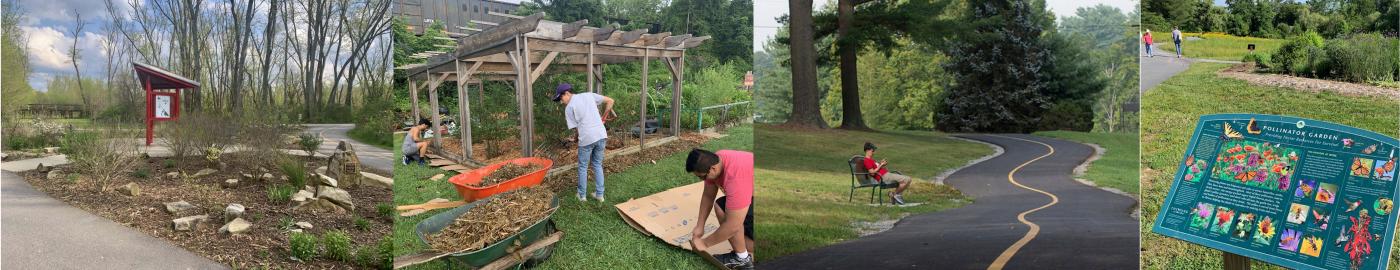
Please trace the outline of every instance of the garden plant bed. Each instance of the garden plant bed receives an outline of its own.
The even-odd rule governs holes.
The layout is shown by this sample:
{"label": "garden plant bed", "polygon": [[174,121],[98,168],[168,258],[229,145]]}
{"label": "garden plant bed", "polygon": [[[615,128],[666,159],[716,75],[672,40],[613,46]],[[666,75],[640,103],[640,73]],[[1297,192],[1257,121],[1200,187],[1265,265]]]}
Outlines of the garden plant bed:
{"label": "garden plant bed", "polygon": [[1332,92],[1346,96],[1365,97],[1377,97],[1400,100],[1400,89],[1363,84],[1294,76],[1282,74],[1259,73],[1253,72],[1253,65],[1241,64],[1220,71],[1219,75],[1223,77],[1239,79],[1255,85],[1290,88],[1312,92]]}
{"label": "garden plant bed", "polygon": [[553,193],[540,186],[533,186],[504,194],[474,208],[457,218],[439,233],[431,235],[428,240],[430,245],[437,251],[448,252],[473,251],[499,241],[517,233],[538,222],[552,213],[551,204]]}
{"label": "garden plant bed", "polygon": [[[648,147],[639,152],[605,159],[603,163],[605,176],[609,174],[621,172],[629,168],[646,163],[650,163],[676,153],[689,150],[698,147],[711,138],[695,133],[682,133],[677,140],[660,145]],[[543,185],[557,192],[572,191],[577,185],[577,168],[566,170],[562,173],[546,177]],[[577,159],[573,158],[566,161],[555,160],[556,167],[578,163]],[[677,173],[682,172],[683,168],[676,168]],[[718,149],[706,149],[713,151]],[[590,177],[589,182],[594,178]]]}
{"label": "garden plant bed", "polygon": [[[500,154],[487,158],[487,143],[477,142],[473,144],[473,159],[483,164],[491,164],[512,159],[521,158],[519,140],[515,139],[496,140],[496,146]],[[537,136],[536,156],[549,158],[557,164],[572,164],[577,162],[577,144],[570,142],[558,142],[553,144],[541,143],[547,140]],[[606,147],[609,150],[615,150],[638,144],[640,140],[630,133],[618,132],[610,132]],[[459,138],[450,138],[444,137],[442,141],[442,151],[445,157],[460,157],[462,153],[462,146]],[[651,141],[666,137],[667,136],[660,133],[646,134],[646,140]]]}
{"label": "garden plant bed", "polygon": [[[264,157],[251,157],[244,153],[227,153],[220,159],[227,163],[226,169],[196,178],[166,176],[170,172],[182,172],[188,175],[213,166],[201,157],[169,158],[148,158],[137,163],[132,170],[112,180],[108,191],[102,192],[85,176],[76,176],[68,166],[57,166],[69,176],[48,179],[44,173],[33,171],[22,174],[26,181],[36,188],[59,200],[170,242],[207,258],[238,268],[316,269],[365,267],[351,263],[328,259],[323,255],[306,262],[291,259],[288,242],[291,229],[297,229],[296,222],[308,222],[313,226],[302,231],[318,236],[331,231],[344,231],[352,241],[351,253],[362,247],[372,250],[390,233],[393,220],[377,212],[378,204],[391,205],[392,191],[363,185],[346,189],[356,209],[347,213],[313,212],[292,209],[295,202],[274,203],[269,198],[269,186],[286,185],[282,172],[271,165],[256,165],[254,160],[269,160]],[[225,224],[224,213],[228,204],[241,204],[247,208],[241,218],[253,224],[248,230],[235,234],[222,233],[218,230]],[[177,231],[172,228],[172,219],[207,214],[209,219],[191,231]],[[173,214],[166,211],[165,203],[185,201],[196,207]],[[130,196],[114,188],[135,182],[141,192],[136,196]],[[290,157],[309,163],[308,172],[326,162],[320,158]],[[228,188],[220,186],[227,179],[239,179],[238,184]],[[357,217],[363,218],[365,227],[355,226]],[[265,172],[275,177],[270,180],[260,179]],[[253,175],[255,179],[241,177],[244,173]],[[138,176],[137,171],[145,171],[145,177]],[[308,178],[307,183],[315,182],[314,178]]]}

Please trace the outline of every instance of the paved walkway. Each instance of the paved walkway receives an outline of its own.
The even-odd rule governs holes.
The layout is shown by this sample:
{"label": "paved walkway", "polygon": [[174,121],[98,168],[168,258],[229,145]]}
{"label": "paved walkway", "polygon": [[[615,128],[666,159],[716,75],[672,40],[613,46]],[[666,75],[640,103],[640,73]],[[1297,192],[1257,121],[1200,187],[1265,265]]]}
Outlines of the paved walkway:
{"label": "paved walkway", "polygon": [[0,268],[11,269],[228,269],[225,266],[128,227],[89,213],[52,198],[34,189],[10,169],[18,167],[6,162],[4,166],[6,171],[0,173],[0,235],[4,240],[0,245],[0,253],[4,254]]}
{"label": "paved walkway", "polygon": [[357,155],[360,159],[362,166],[381,175],[387,175],[392,173],[393,163],[393,152],[389,150],[357,141],[348,137],[348,131],[354,127],[354,124],[306,124],[306,132],[320,134],[325,140],[316,152],[326,155],[334,153],[336,147],[340,141],[346,141],[352,144]]}
{"label": "paved walkway", "polygon": [[[1196,62],[1226,63],[1237,64],[1242,62],[1236,61],[1229,61],[1210,59],[1182,58],[1177,58],[1175,54],[1175,47],[1172,45],[1158,43],[1153,46],[1153,57],[1148,57],[1143,47],[1139,46],[1140,56],[1141,61],[1140,66],[1140,95],[1152,89],[1173,76],[1188,69],[1190,64]],[[1189,50],[1189,45],[1183,48]]]}

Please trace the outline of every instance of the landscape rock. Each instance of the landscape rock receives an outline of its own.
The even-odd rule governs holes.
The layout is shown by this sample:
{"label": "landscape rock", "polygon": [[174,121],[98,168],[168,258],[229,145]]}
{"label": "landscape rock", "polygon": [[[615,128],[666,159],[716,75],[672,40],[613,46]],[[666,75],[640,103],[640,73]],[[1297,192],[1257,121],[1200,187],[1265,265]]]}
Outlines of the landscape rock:
{"label": "landscape rock", "polygon": [[119,187],[115,189],[129,196],[140,196],[141,191],[139,186],[134,181],[125,185]]}
{"label": "landscape rock", "polygon": [[259,180],[256,177],[248,173],[243,173],[241,174],[240,175],[241,179],[246,180]]}
{"label": "landscape rock", "polygon": [[59,147],[44,147],[43,149],[46,154],[54,154],[58,153]]}
{"label": "landscape rock", "polygon": [[52,169],[46,173],[46,179],[51,180],[56,180],[60,179],[64,176],[64,172],[62,170],[56,169]]}
{"label": "landscape rock", "polygon": [[361,165],[358,157],[353,149],[353,145],[342,140],[338,145],[335,152],[326,160],[329,167],[329,175],[340,180],[341,187],[348,188],[354,188],[361,184]]}
{"label": "landscape rock", "polygon": [[300,228],[303,229],[312,229],[313,227],[313,225],[311,223],[302,221],[304,222],[296,222],[295,225]]}
{"label": "landscape rock", "polygon": [[352,211],[356,209],[351,199],[351,195],[345,190],[333,187],[320,186],[316,194],[318,198],[328,200],[344,208]]}
{"label": "landscape rock", "polygon": [[328,167],[326,166],[319,166],[313,171],[318,174],[326,174],[328,170]]}
{"label": "landscape rock", "polygon": [[220,161],[221,162],[217,162],[216,167],[217,165],[218,170],[226,170],[228,167],[227,163]]}
{"label": "landscape rock", "polygon": [[312,199],[307,202],[292,208],[293,210],[300,211],[305,211],[315,213],[327,213],[344,214],[348,212],[346,209],[339,206],[329,200],[316,198],[318,199]]}
{"label": "landscape rock", "polygon": [[338,182],[335,178],[332,178],[323,174],[317,173],[314,178],[315,182],[319,185],[333,187],[339,187]]}
{"label": "landscape rock", "polygon": [[240,218],[236,218],[222,226],[219,230],[220,233],[227,233],[234,234],[243,232],[251,228],[253,224],[244,220]]}
{"label": "landscape rock", "polygon": [[301,233],[304,231],[301,229],[292,229],[290,230],[288,231],[290,232],[297,233]]}
{"label": "landscape rock", "polygon": [[172,179],[176,179],[180,177],[180,174],[181,173],[172,171],[165,174],[166,177]]}
{"label": "landscape rock", "polygon": [[174,230],[179,231],[188,231],[197,229],[208,219],[207,215],[199,215],[195,216],[189,216],[176,219],[172,221]]}
{"label": "landscape rock", "polygon": [[42,173],[48,173],[52,168],[52,167],[44,165],[43,163],[39,163],[35,169],[35,171]]}
{"label": "landscape rock", "polygon": [[227,179],[223,182],[222,186],[225,188],[230,188],[235,187],[238,185],[239,181],[238,179],[232,178],[231,179]]}
{"label": "landscape rock", "polygon": [[378,186],[383,188],[392,189],[393,187],[393,179],[376,174],[362,171],[360,174],[365,181],[361,181],[365,184],[368,185]]}
{"label": "landscape rock", "polygon": [[230,204],[225,208],[224,220],[230,220],[240,218],[242,217],[246,210],[246,207],[240,204]]}
{"label": "landscape rock", "polygon": [[305,190],[299,190],[299,191],[292,195],[291,200],[297,202],[305,202],[306,200],[311,199],[315,197],[315,194],[309,191]]}
{"label": "landscape rock", "polygon": [[271,181],[276,179],[276,178],[273,174],[269,173],[265,173],[261,175],[261,179],[264,181]]}
{"label": "landscape rock", "polygon": [[187,210],[195,208],[195,206],[185,201],[181,200],[181,201],[166,203],[164,204],[167,212],[173,214],[181,212]]}
{"label": "landscape rock", "polygon": [[206,168],[205,169],[201,169],[201,170],[196,172],[192,177],[196,178],[208,175],[218,172],[218,170],[216,169],[210,168]]}

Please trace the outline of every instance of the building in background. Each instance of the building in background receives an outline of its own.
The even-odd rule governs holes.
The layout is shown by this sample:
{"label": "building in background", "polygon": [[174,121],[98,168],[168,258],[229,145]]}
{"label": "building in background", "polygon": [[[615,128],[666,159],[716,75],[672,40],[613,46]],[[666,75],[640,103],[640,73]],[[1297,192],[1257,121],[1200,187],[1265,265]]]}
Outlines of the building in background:
{"label": "building in background", "polygon": [[468,28],[482,29],[490,26],[475,22],[500,23],[507,19],[503,17],[488,14],[492,12],[509,14],[519,7],[519,4],[496,0],[395,0],[393,11],[395,18],[401,18],[406,22],[409,30],[416,34],[422,34],[424,30],[435,22],[441,22],[448,33],[469,34]]}

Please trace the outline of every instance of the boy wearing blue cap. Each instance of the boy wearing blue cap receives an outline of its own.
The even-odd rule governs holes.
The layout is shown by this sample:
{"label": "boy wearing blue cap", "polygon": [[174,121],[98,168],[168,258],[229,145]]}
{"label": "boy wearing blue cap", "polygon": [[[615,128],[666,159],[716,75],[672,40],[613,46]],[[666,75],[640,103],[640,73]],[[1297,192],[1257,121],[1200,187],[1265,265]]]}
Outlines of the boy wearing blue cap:
{"label": "boy wearing blue cap", "polygon": [[[552,100],[565,106],[564,110],[566,123],[569,129],[575,129],[578,135],[577,139],[578,151],[578,178],[577,197],[579,201],[586,201],[587,183],[588,172],[591,167],[594,171],[595,185],[595,192],[592,197],[601,202],[605,201],[604,196],[604,188],[603,161],[607,135],[603,122],[602,115],[615,115],[612,109],[614,102],[611,98],[593,93],[583,93],[575,94],[571,92],[572,88],[570,84],[564,83],[557,86]],[[597,105],[604,105],[604,109],[600,115]]]}

